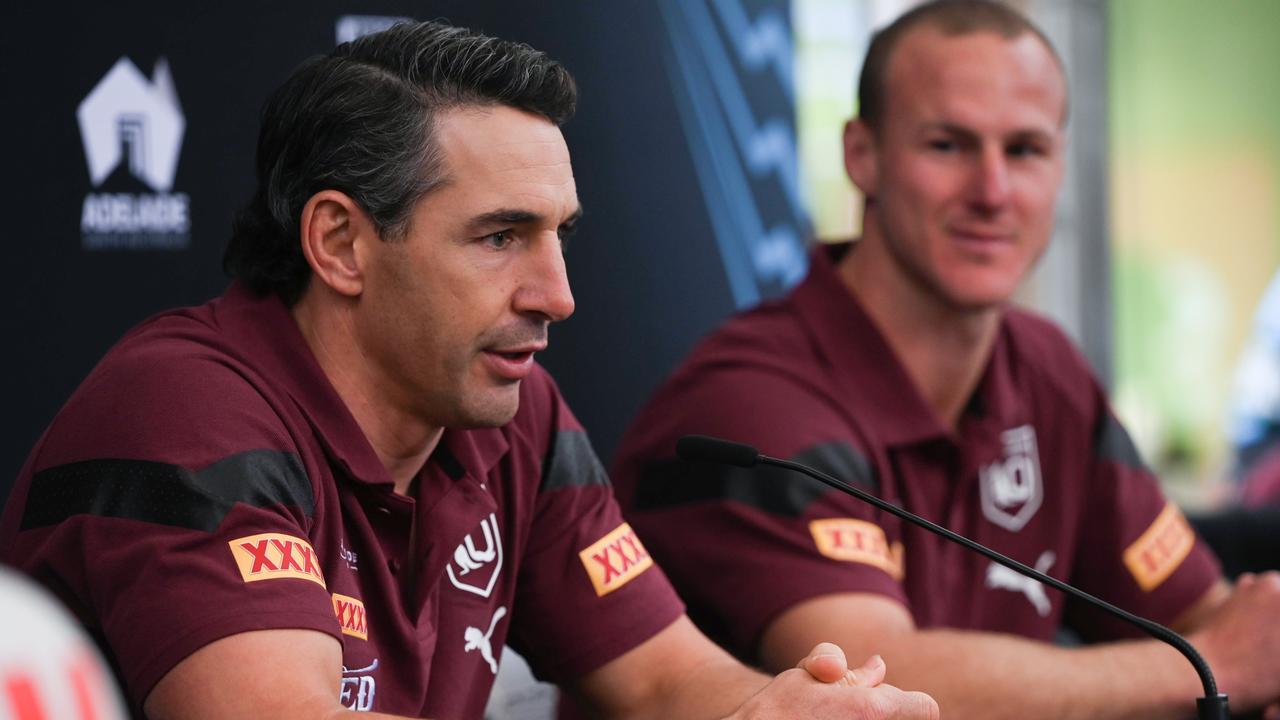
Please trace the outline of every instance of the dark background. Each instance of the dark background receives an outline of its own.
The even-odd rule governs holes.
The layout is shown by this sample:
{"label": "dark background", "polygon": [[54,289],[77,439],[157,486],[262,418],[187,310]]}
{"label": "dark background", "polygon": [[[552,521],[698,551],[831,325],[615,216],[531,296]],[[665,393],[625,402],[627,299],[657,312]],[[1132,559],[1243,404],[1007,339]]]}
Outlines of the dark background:
{"label": "dark background", "polygon": [[[250,196],[258,110],[269,92],[306,56],[326,52],[335,44],[335,19],[346,14],[440,18],[540,48],[567,66],[580,84],[580,111],[564,129],[586,215],[569,249],[568,266],[579,309],[572,318],[552,329],[550,350],[541,356],[607,461],[626,423],[653,387],[700,335],[744,301],[731,294],[704,191],[678,102],[709,102],[679,85],[673,70],[674,2],[585,2],[557,0],[537,3],[461,2],[402,2],[220,3],[212,8],[173,2],[53,3],[0,11],[0,67],[6,112],[0,113],[7,160],[4,307],[4,430],[0,447],[0,498],[5,497],[28,452],[57,410],[101,355],[127,329],[163,308],[200,303],[224,290],[221,256],[233,213]],[[150,79],[160,57],[169,65],[186,124],[173,190],[190,196],[190,245],[182,250],[83,250],[80,223],[83,200],[91,192],[151,192],[121,168],[96,189],[90,181],[76,117],[76,107],[123,55]],[[789,105],[774,76],[733,62],[753,105],[787,116]],[[748,18],[786,17],[786,2],[729,2]],[[766,173],[751,182],[766,216],[778,187]],[[726,47],[735,47],[722,21],[715,27]],[[760,281],[761,295],[777,292],[776,283]]]}

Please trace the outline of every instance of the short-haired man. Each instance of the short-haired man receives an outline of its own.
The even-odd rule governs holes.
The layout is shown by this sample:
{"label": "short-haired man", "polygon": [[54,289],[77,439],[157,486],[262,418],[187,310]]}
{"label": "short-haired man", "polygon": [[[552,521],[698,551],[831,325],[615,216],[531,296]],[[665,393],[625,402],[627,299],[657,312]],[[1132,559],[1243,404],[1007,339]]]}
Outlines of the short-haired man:
{"label": "short-haired man", "polygon": [[1116,642],[1069,650],[1050,644],[1063,621],[1092,641],[1128,638],[1133,628],[854,499],[787,473],[682,464],[672,458],[676,438],[696,432],[751,444],[768,454],[808,462],[1119,605],[1191,633],[1237,709],[1259,706],[1280,696],[1280,629],[1280,584],[1273,575],[1243,581],[1229,592],[1213,559],[1146,471],[1082,358],[1057,328],[1007,303],[1048,243],[1062,173],[1066,88],[1062,67],[1046,39],[1020,15],[997,3],[961,0],[923,5],[876,35],[870,47],[859,90],[861,115],[844,129],[845,168],[865,196],[864,234],[859,242],[815,250],[810,276],[789,296],[735,318],[699,346],[640,414],[622,444],[614,476],[624,511],[684,597],[694,620],[739,656],[772,669],[793,664],[813,637],[834,635],[846,649],[884,651],[894,681],[933,693],[949,718],[1170,717],[1189,714],[1201,691],[1190,666],[1177,652],[1155,641]]}
{"label": "short-haired man", "polygon": [[695,630],[663,577],[620,516],[587,438],[533,355],[547,344],[547,326],[573,312],[561,245],[580,212],[567,149],[558,126],[573,112],[576,90],[565,69],[529,47],[438,24],[407,24],[345,45],[302,66],[268,101],[260,137],[257,193],[237,224],[225,261],[238,282],[208,305],[162,314],[125,335],[74,394],[30,456],[0,525],[0,553],[51,587],[101,639],[135,709],[153,718],[331,718],[355,710],[406,717],[479,718],[505,641],[520,649],[543,676],[564,684],[601,715],[636,717],[937,717],[931,699],[879,684],[884,666],[875,659],[851,672],[838,648],[824,644],[773,682],[741,666]]}

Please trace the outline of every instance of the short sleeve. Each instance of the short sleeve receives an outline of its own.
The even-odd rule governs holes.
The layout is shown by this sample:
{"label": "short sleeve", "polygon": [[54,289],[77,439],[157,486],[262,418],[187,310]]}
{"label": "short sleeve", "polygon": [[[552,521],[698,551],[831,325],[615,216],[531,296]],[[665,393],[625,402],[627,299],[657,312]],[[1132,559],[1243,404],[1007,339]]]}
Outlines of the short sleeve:
{"label": "short sleeve", "polygon": [[543,448],[542,471],[534,507],[533,523],[519,575],[510,641],[542,679],[562,684],[574,680],[632,649],[671,624],[683,614],[685,608],[631,526],[622,519],[606,473],[584,431],[548,378],[540,397],[527,398],[521,402],[533,401],[553,429]]}
{"label": "short sleeve", "polygon": [[274,628],[308,628],[339,636],[323,571],[308,535],[316,504],[310,477],[285,425],[264,398],[240,374],[209,358],[180,357],[161,363],[117,363],[98,368],[62,411],[24,469],[4,531],[14,539],[6,558],[53,589],[104,642],[124,680],[133,706],[138,708],[157,681],[183,658],[214,640],[244,631]]}
{"label": "short sleeve", "polygon": [[[1205,543],[1198,537],[1176,505],[1163,495],[1157,480],[1144,465],[1126,430],[1104,404],[1095,428],[1093,455],[1086,481],[1090,485],[1079,546],[1081,550],[1071,581],[1090,593],[1141,616],[1168,626],[1200,600],[1221,577],[1220,565]],[[1097,640],[1139,636],[1141,631],[1091,607],[1068,603],[1068,622],[1088,639]]]}
{"label": "short sleeve", "polygon": [[760,636],[779,613],[804,600],[831,593],[869,592],[907,603],[901,581],[901,546],[897,523],[873,507],[851,499],[806,476],[771,466],[745,468],[676,459],[674,450],[677,439],[686,434],[709,435],[754,446],[762,453],[810,465],[871,492],[878,484],[871,463],[837,407],[815,387],[792,375],[759,367],[713,367],[679,376],[659,393],[625,436],[614,470],[624,510],[688,604],[690,615],[712,638],[748,662],[755,660]]}

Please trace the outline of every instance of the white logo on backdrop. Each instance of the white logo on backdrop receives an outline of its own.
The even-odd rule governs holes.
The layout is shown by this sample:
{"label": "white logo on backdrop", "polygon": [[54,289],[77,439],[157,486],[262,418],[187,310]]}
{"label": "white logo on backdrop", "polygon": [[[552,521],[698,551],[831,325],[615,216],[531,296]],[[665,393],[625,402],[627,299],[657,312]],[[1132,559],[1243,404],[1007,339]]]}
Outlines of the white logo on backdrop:
{"label": "white logo on backdrop", "polygon": [[412,21],[412,18],[399,16],[349,15],[339,16],[335,23],[335,30],[336,42],[339,44],[352,41],[366,35],[384,30],[400,22]]}
{"label": "white logo on backdrop", "polygon": [[150,80],[126,57],[121,57],[81,102],[76,112],[91,182],[98,189],[121,165],[154,192],[138,194],[123,192],[90,193],[84,200],[81,225],[83,245],[90,249],[148,248],[183,248],[189,243],[190,216],[188,195],[172,192],[185,129],[185,120],[167,60],[159,59]]}
{"label": "white logo on backdrop", "polygon": [[185,121],[167,62],[162,58],[157,62],[152,80],[148,80],[127,57],[121,57],[77,108],[77,116],[93,185],[98,187],[122,161],[127,146],[129,172],[158,192],[167,192],[172,188],[185,127]]}

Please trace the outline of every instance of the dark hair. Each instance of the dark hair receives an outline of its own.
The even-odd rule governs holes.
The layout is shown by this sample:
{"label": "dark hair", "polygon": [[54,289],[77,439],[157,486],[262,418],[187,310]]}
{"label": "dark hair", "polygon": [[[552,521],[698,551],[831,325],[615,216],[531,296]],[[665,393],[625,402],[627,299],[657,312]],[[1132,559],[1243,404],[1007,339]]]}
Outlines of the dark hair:
{"label": "dark hair", "polygon": [[935,29],[948,36],[965,35],[982,32],[995,33],[1006,39],[1013,40],[1029,32],[1040,40],[1061,68],[1061,60],[1047,37],[1033,24],[1016,10],[993,0],[932,0],[905,13],[873,36],[861,72],[858,88],[858,115],[869,127],[876,128],[883,117],[885,98],[885,79],[893,52],[903,37],[915,28],[925,26]]}
{"label": "dark hair", "polygon": [[497,39],[442,23],[404,23],[338,46],[330,54],[309,59],[270,97],[263,110],[257,150],[257,191],[237,215],[223,261],[224,269],[260,294],[274,293],[290,306],[298,301],[312,276],[299,243],[301,211],[316,192],[331,188],[347,194],[369,214],[382,240],[402,240],[413,206],[444,179],[440,150],[433,137],[433,121],[438,112],[463,105],[505,105],[540,115],[560,126],[574,113],[577,86],[564,66],[525,44]]}

